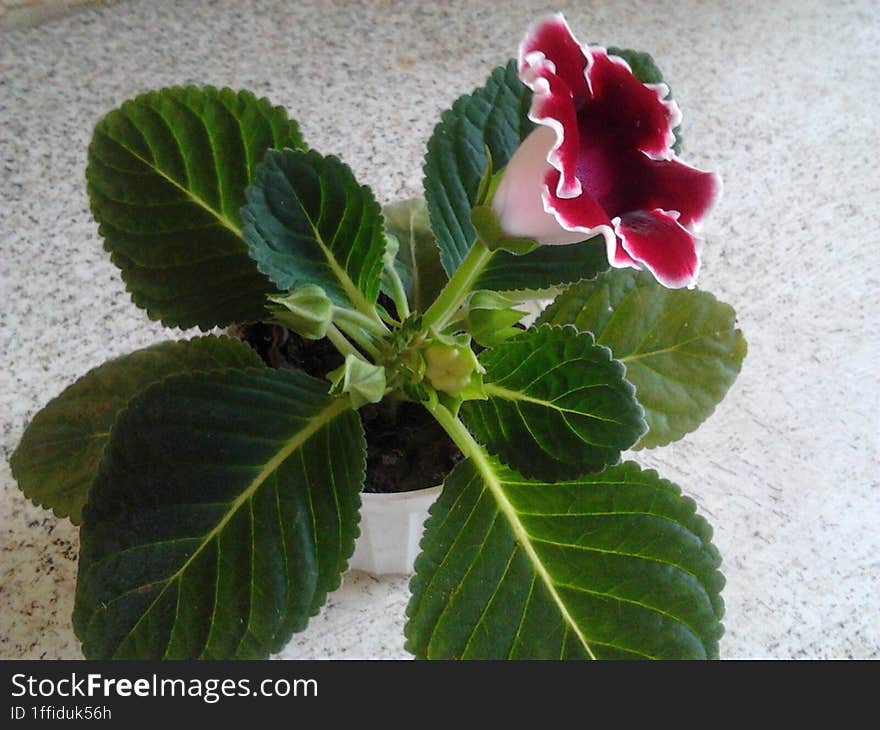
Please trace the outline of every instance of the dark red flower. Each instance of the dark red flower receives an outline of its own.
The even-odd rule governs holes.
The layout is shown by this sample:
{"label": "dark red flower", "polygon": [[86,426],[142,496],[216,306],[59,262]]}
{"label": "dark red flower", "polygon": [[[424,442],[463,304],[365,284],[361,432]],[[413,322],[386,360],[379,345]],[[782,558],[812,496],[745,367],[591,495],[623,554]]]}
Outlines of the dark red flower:
{"label": "dark red flower", "polygon": [[624,59],[608,54],[604,48],[578,44],[561,13],[541,20],[529,31],[519,50],[519,75],[534,93],[529,117],[539,125],[524,141],[508,163],[491,203],[504,230],[511,236],[531,238],[543,244],[568,244],[599,234],[605,237],[610,264],[616,267],[648,268],[662,285],[674,288],[693,285],[698,272],[701,241],[696,229],[720,193],[720,178],[681,163],[672,151],[673,129],[682,118],[676,102],[664,99],[668,92],[667,86],[640,83]]}

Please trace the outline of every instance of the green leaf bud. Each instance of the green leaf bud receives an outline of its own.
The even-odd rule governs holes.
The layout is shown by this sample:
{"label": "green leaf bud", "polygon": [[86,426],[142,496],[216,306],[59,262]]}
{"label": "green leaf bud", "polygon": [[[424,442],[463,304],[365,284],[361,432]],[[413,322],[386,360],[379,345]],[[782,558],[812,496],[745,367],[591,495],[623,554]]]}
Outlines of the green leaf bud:
{"label": "green leaf bud", "polygon": [[514,308],[521,303],[494,291],[477,291],[472,296],[468,305],[467,320],[469,329],[475,341],[486,347],[494,347],[523,332],[515,326],[528,312]]}

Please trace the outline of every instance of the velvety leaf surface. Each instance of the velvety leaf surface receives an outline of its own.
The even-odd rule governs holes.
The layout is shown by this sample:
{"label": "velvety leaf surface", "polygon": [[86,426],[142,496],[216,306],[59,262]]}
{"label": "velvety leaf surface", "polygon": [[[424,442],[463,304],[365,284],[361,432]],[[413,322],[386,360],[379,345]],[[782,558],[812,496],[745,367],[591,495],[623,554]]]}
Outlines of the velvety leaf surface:
{"label": "velvety leaf surface", "polygon": [[431,511],[411,587],[413,594],[407,610],[407,649],[420,659],[697,659],[717,657],[723,608],[719,553],[711,542],[712,528],[696,513],[693,501],[681,495],[678,487],[629,461],[595,475],[557,484],[528,480],[489,458],[479,470],[471,460],[460,464],[447,479],[443,492]]}
{"label": "velvety leaf surface", "polygon": [[[494,169],[499,170],[504,167],[521,142],[534,127],[527,117],[531,93],[518,78],[515,61],[510,61],[506,67],[496,68],[484,86],[458,99],[451,109],[444,112],[429,141],[424,168],[424,187],[431,223],[439,245],[442,264],[449,275],[455,270],[475,240],[476,232],[471,221],[471,214],[487,164],[486,147],[490,150]],[[538,289],[557,284],[574,282],[607,269],[605,249],[601,236],[587,242],[565,246],[545,246],[521,257],[503,251],[495,254],[475,284],[474,289],[511,290]]]}
{"label": "velvety leaf surface", "polygon": [[528,330],[521,335],[481,354],[479,360],[485,368],[484,387],[488,400],[466,401],[460,414],[475,437],[505,463],[528,476],[551,480],[569,478],[596,471],[618,461],[620,452],[633,445],[646,430],[641,408],[635,399],[632,386],[624,380],[624,368],[610,356],[608,349],[596,345],[590,333],[579,333],[572,327],[543,326]]}
{"label": "velvety leaf surface", "polygon": [[229,337],[204,336],[185,341],[163,342],[107,362],[89,372],[67,388],[35,415],[10,459],[11,468],[23,493],[35,503],[53,510],[57,516],[68,516],[75,525],[81,521],[81,511],[97,472],[100,459],[116,416],[134,395],[164,377],[181,372],[256,367],[263,365],[261,359],[248,345]]}
{"label": "velvety leaf surface", "polygon": [[297,124],[281,108],[248,92],[208,87],[174,87],[142,94],[109,113],[97,124],[89,150],[87,177],[91,208],[112,259],[119,268],[134,302],[168,326],[208,328],[263,318],[265,294],[275,289],[249,257],[241,230],[240,208],[245,203],[245,190],[267,148],[303,146]]}
{"label": "velvety leaf surface", "polygon": [[747,350],[743,334],[736,326],[736,314],[732,307],[717,300],[711,293],[695,290],[670,290],[657,283],[649,273],[630,270],[612,270],[593,281],[579,283],[563,292],[542,315],[538,322],[554,324],[572,324],[580,330],[593,332],[598,343],[610,348],[615,357],[626,365],[626,377],[636,388],[636,396],[644,408],[649,430],[639,443],[639,447],[655,447],[674,441],[697,428],[715,409],[737,377]]}
{"label": "velvety leaf surface", "polygon": [[323,156],[314,151],[269,151],[258,170],[254,184],[247,192],[248,204],[243,211],[245,236],[250,247],[250,253],[260,269],[283,291],[305,284],[319,284],[336,303],[362,310],[371,307],[378,297],[384,248],[383,221],[380,208],[369,188],[358,184],[350,168],[334,156]]}
{"label": "velvety leaf surface", "polygon": [[325,384],[299,372],[253,368],[249,370],[172,376],[137,396],[118,418],[84,513],[74,624],[87,658],[260,658],[282,647],[294,631],[301,630],[340,581],[357,536],[359,497],[365,471],[365,442],[359,418],[345,400],[327,397]]}
{"label": "velvety leaf surface", "polygon": [[439,250],[430,224],[426,205],[423,199],[414,199],[391,204],[383,209],[386,226],[386,232],[394,236],[399,242],[399,248],[395,263],[395,267],[403,283],[411,308],[415,311],[424,312],[435,299],[446,282],[447,277],[440,261]]}

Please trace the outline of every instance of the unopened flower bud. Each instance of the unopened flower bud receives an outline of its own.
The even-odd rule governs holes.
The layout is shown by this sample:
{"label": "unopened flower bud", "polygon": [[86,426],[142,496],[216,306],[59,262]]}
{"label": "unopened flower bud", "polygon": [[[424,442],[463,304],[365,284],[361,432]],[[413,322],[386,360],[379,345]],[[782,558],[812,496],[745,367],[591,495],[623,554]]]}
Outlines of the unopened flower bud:
{"label": "unopened flower bud", "polygon": [[270,309],[279,323],[307,339],[316,340],[325,338],[333,317],[333,304],[322,288],[313,284],[306,284],[281,295],[269,296]]}
{"label": "unopened flower bud", "polygon": [[472,378],[475,374],[480,375],[484,370],[478,361],[469,344],[450,344],[442,342],[433,342],[424,352],[426,367],[425,375],[427,379],[435,389],[446,393],[452,396],[458,396],[471,384]]}
{"label": "unopened flower bud", "polygon": [[349,354],[343,365],[328,374],[328,378],[332,384],[330,393],[334,395],[348,394],[355,409],[359,408],[369,403],[377,403],[383,398],[386,387],[386,376],[384,367],[371,364],[354,355]]}

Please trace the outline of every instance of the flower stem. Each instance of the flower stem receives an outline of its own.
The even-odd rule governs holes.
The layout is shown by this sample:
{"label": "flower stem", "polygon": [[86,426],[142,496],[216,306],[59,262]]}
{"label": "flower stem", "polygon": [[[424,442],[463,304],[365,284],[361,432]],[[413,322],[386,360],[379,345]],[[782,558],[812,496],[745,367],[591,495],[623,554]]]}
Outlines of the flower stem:
{"label": "flower stem", "polygon": [[402,321],[410,315],[410,310],[404,286],[402,281],[397,271],[392,262],[384,268],[388,275],[392,289],[392,298],[395,304],[397,311],[398,318]]}
{"label": "flower stem", "polygon": [[335,325],[330,324],[327,333],[327,337],[340,353],[344,356],[351,354],[363,360],[365,359],[361,353],[350,343]]}
{"label": "flower stem", "polygon": [[398,327],[402,322],[394,320],[384,307],[377,307],[377,311],[380,317],[385,324],[391,327]]}
{"label": "flower stem", "polygon": [[462,422],[437,401],[426,403],[425,406],[443,428],[465,457],[476,461],[484,457],[483,449],[474,439]]}
{"label": "flower stem", "polygon": [[494,252],[489,250],[481,240],[477,239],[461,263],[434,302],[425,313],[423,320],[423,326],[427,329],[431,327],[441,328],[458,309],[491,258]]}
{"label": "flower stem", "polygon": [[387,328],[380,320],[375,320],[358,311],[342,307],[334,307],[333,312],[333,318],[334,322],[348,324],[359,328],[380,339],[391,332]]}
{"label": "flower stem", "polygon": [[380,358],[381,354],[379,350],[374,344],[369,336],[360,325],[346,318],[341,318],[336,320],[336,324],[340,330],[358,345],[376,361]]}

